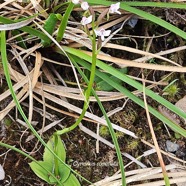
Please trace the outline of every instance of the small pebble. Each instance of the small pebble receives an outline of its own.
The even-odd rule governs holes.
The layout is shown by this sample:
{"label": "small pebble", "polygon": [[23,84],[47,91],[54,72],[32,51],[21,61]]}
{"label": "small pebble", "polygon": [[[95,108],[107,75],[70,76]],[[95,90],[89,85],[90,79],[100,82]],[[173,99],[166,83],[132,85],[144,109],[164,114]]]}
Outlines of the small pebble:
{"label": "small pebble", "polygon": [[126,23],[131,27],[134,28],[136,25],[138,21],[138,18],[134,18],[136,17],[129,19],[130,20]]}
{"label": "small pebble", "polygon": [[168,140],[166,142],[166,147],[168,152],[175,152],[179,149],[179,145]]}

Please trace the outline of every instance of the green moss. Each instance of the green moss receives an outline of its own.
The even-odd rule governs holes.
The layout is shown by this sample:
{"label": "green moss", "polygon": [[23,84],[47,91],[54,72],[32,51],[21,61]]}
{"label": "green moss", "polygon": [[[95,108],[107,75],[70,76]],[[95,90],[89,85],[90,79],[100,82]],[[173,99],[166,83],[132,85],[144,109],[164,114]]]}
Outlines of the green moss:
{"label": "green moss", "polygon": [[179,94],[179,91],[180,89],[177,84],[174,84],[170,86],[164,91],[165,95],[169,95],[168,96],[173,98],[174,97],[178,94]]}
{"label": "green moss", "polygon": [[5,125],[8,127],[12,124],[12,120],[8,118],[5,118],[4,121]]}
{"label": "green moss", "polygon": [[100,135],[100,136],[104,137],[108,137],[109,135],[109,130],[107,126],[101,126],[99,131]]}

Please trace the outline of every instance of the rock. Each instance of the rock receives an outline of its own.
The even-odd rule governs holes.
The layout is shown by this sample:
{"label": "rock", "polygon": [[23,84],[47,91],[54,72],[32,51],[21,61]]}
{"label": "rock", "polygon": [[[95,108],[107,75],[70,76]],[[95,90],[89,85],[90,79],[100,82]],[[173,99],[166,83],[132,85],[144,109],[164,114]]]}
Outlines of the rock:
{"label": "rock", "polygon": [[179,149],[179,145],[168,140],[166,142],[166,147],[168,152],[175,152]]}

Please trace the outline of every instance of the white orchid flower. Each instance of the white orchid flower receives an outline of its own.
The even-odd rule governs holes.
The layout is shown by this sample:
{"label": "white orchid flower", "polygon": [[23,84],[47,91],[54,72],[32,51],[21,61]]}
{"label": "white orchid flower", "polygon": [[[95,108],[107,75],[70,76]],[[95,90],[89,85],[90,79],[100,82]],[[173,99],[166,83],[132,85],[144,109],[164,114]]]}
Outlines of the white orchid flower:
{"label": "white orchid flower", "polygon": [[88,10],[89,6],[90,5],[86,2],[82,2],[81,4],[81,8],[84,10]]}
{"label": "white orchid flower", "polygon": [[72,0],[72,3],[77,4],[81,3],[80,2],[80,0]]}
{"label": "white orchid flower", "polygon": [[119,2],[115,4],[112,4],[109,9],[109,13],[116,13],[121,14],[121,12],[117,10],[120,8],[120,2]]}
{"label": "white orchid flower", "polygon": [[90,16],[86,18],[87,17],[83,17],[81,21],[81,24],[84,26],[92,22],[92,15],[90,15]]}
{"label": "white orchid flower", "polygon": [[94,30],[94,31],[96,35],[96,36],[100,36],[102,41],[104,41],[105,37],[108,37],[110,35],[111,31],[112,30],[106,30],[102,28],[99,30]]}

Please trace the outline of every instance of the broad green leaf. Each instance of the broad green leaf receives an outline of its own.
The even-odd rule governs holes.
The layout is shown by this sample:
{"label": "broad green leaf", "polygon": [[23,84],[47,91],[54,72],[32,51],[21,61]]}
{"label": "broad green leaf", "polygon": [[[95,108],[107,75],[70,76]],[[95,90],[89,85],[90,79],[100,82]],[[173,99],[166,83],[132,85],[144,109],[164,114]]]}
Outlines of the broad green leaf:
{"label": "broad green leaf", "polygon": [[[101,69],[115,76],[119,79],[124,80],[122,81],[126,83],[141,91],[143,91],[143,86],[138,82],[128,77],[112,67],[106,64],[99,60],[97,60],[97,66]],[[144,108],[144,102],[125,88],[111,80],[107,75],[97,70],[96,75],[103,79],[105,81],[106,81],[116,89],[122,93],[127,96],[136,103]],[[163,98],[155,93],[151,90],[145,88],[145,93],[152,98],[172,111],[177,114],[184,119],[185,117],[186,119],[186,113],[185,113],[181,110],[168,101]],[[156,110],[153,108],[149,106],[149,111],[163,122],[167,124],[170,128],[176,132],[180,133],[181,135],[186,136],[186,130],[179,126],[174,123],[167,118],[165,117]],[[90,70],[90,65],[85,62],[84,60],[85,60],[90,63],[91,61],[91,57],[84,53],[76,49],[65,47],[62,48],[67,52],[79,57],[79,61],[75,61],[80,64],[85,67],[85,68]],[[62,52],[57,49],[55,50],[60,53]]]}
{"label": "broad green leaf", "polygon": [[[33,127],[29,121],[28,120],[20,104],[14,91],[13,86],[12,84],[10,75],[8,65],[7,53],[6,44],[6,33],[5,31],[1,31],[0,38],[0,44],[1,42],[0,48],[2,60],[3,66],[4,71],[7,83],[14,101],[21,115],[28,126],[33,133],[38,139],[45,147],[46,148],[52,153],[59,162],[66,165],[69,169],[80,177],[84,180],[90,184],[92,184],[92,183],[83,177],[79,174],[77,173],[69,166],[53,152],[47,145],[37,132]],[[5,18],[5,21],[3,17],[3,19],[6,23],[7,19],[10,24],[11,22],[12,21]],[[43,36],[45,37],[40,37],[40,38],[45,40],[46,36],[44,34]],[[2,21],[2,16],[0,16],[0,21]],[[29,26],[26,30],[30,30]],[[56,178],[56,182],[59,183],[59,182]],[[43,168],[44,169],[49,170],[44,167],[41,168]],[[25,153],[24,155],[26,156],[27,154]],[[1,142],[0,145],[3,145]],[[41,31],[41,35],[43,34]],[[40,34],[37,35],[40,36]],[[16,150],[16,149],[17,148],[13,149]],[[21,152],[23,151],[18,151]],[[64,157],[64,154],[63,155]],[[66,154],[65,155],[66,157]],[[34,162],[34,159],[33,160]]]}
{"label": "broad green leaf", "polygon": [[[95,78],[96,85],[96,89],[98,90],[107,91],[112,91],[114,89],[113,86],[112,86],[108,83],[97,76],[97,78]],[[114,76],[110,75],[110,78],[117,83],[121,85],[122,85],[123,81]],[[123,69],[119,69],[117,70],[125,74],[127,73],[127,68],[121,68]]]}
{"label": "broad green leaf", "polygon": [[[52,138],[47,142],[47,146],[54,151],[54,147],[55,147],[57,156],[64,162],[65,162],[66,156],[66,152],[63,144],[60,137],[58,136],[57,144],[55,144],[54,136],[52,136]],[[46,148],[45,148],[43,156],[43,160],[46,162],[53,162],[54,164],[54,155]]]}
{"label": "broad green leaf", "polygon": [[56,145],[55,143],[56,147],[57,152],[56,152],[58,156],[61,160],[65,162],[66,158],[66,151],[63,143],[59,135],[58,137],[57,135],[58,139],[57,143]]}
{"label": "broad green leaf", "polygon": [[70,170],[71,169],[69,169],[63,164],[59,164],[59,170],[60,182],[62,183],[66,181],[70,175],[71,174],[72,174]]}
{"label": "broad green leaf", "polygon": [[[52,163],[40,161],[37,162],[40,164],[38,164],[35,162],[33,162],[29,163],[30,166],[34,173],[40,178],[48,183],[50,183],[48,172],[48,171],[51,172],[52,170]],[[41,166],[45,167],[45,168],[44,170]]]}
{"label": "broad green leaf", "polygon": [[63,183],[64,186],[81,186],[78,180],[74,175],[74,174],[71,173],[69,177],[66,181],[66,182]]}
{"label": "broad green leaf", "polygon": [[54,164],[54,155],[47,149],[50,148],[53,152],[54,148],[54,141],[52,137],[50,140],[49,138],[49,141],[47,143],[48,148],[45,147],[43,155],[43,158],[44,162],[52,162],[50,163]]}
{"label": "broad green leaf", "polygon": [[[111,91],[115,89],[109,84],[103,80],[97,83],[96,84],[96,90],[107,91]],[[119,79],[113,76],[110,76],[111,79],[119,84],[122,84],[122,80]]]}

